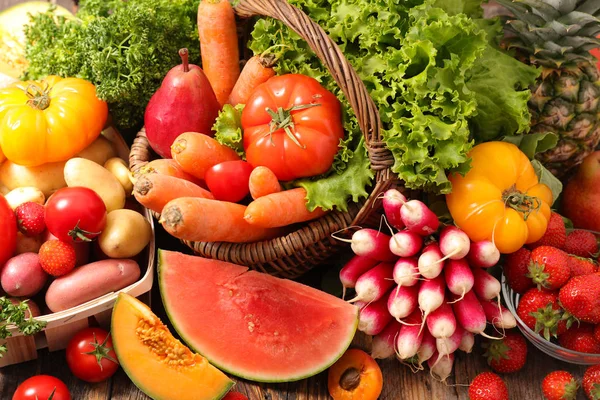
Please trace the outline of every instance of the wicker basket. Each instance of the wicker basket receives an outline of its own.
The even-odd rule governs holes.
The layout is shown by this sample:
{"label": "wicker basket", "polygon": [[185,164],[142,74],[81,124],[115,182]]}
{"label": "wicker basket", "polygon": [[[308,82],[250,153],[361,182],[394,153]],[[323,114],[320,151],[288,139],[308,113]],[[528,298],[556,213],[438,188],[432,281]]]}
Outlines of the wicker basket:
{"label": "wicker basket", "polygon": [[[335,248],[341,244],[331,237],[332,233],[354,225],[366,226],[379,221],[380,204],[376,204],[379,195],[396,182],[390,169],[394,159],[381,140],[381,124],[378,111],[367,90],[353,68],[344,57],[341,51],[322,29],[300,10],[283,0],[241,0],[235,8],[236,15],[242,19],[254,16],[266,16],[280,20],[304,39],[328,69],[348,100],[357,117],[360,128],[364,136],[372,169],[376,172],[375,182],[370,196],[366,201],[350,206],[348,212],[332,212],[321,218],[307,224],[287,235],[270,240],[253,243],[198,242],[183,241],[199,255],[244,265],[259,271],[286,278],[296,278],[315,266],[321,264],[334,254]],[[143,128],[138,134],[131,148],[130,161],[130,168],[135,177],[139,169],[156,156],[152,152]]]}

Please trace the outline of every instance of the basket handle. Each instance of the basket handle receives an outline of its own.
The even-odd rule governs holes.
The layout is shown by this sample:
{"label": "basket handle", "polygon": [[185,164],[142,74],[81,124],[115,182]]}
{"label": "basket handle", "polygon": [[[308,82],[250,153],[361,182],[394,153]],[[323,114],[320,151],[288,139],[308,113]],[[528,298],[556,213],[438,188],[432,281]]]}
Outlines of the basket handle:
{"label": "basket handle", "polygon": [[325,65],[348,100],[358,120],[359,126],[365,138],[366,145],[373,170],[378,171],[389,168],[393,163],[393,158],[381,139],[381,123],[377,107],[370,96],[365,86],[334,41],[326,34],[324,30],[303,12],[284,0],[241,0],[235,8],[237,15],[244,18],[255,16],[265,16],[274,18],[282,22],[302,37]]}

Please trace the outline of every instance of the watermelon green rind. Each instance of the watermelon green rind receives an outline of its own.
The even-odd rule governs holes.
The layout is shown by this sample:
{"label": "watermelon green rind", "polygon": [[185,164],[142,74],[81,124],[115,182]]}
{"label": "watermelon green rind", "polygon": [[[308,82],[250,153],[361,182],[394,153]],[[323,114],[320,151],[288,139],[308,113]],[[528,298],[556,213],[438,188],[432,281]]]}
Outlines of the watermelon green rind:
{"label": "watermelon green rind", "polygon": [[193,350],[208,359],[211,364],[223,371],[232,375],[248,380],[259,382],[271,383],[290,382],[301,380],[315,375],[326,370],[340,358],[351,344],[358,326],[358,313],[359,309],[355,307],[352,323],[347,325],[347,334],[343,336],[346,340],[338,344],[339,351],[333,354],[325,361],[321,362],[313,369],[300,374],[283,378],[267,375],[255,374],[251,372],[241,372],[241,368],[232,364],[224,363],[216,359],[195,344],[193,339],[178,325],[177,319],[166,294],[166,285],[163,278],[168,267],[165,257],[171,252],[162,250],[158,250],[158,274],[161,297],[168,317],[177,332],[183,341]]}

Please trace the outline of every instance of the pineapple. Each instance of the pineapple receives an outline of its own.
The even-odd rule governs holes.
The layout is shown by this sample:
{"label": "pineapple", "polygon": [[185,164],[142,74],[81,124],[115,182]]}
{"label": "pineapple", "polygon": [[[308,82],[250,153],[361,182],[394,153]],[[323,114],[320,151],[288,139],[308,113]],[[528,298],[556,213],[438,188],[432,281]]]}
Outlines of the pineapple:
{"label": "pineapple", "polygon": [[590,50],[600,47],[600,39],[596,38],[600,32],[600,0],[495,0],[510,11],[505,27],[507,45],[517,50],[519,56],[526,62],[542,68],[542,73],[531,89],[532,94],[529,104],[531,115],[531,133],[551,131],[558,135],[559,141],[556,147],[537,156],[546,167],[559,178],[563,178],[591,152],[597,147],[600,141],[600,74]]}

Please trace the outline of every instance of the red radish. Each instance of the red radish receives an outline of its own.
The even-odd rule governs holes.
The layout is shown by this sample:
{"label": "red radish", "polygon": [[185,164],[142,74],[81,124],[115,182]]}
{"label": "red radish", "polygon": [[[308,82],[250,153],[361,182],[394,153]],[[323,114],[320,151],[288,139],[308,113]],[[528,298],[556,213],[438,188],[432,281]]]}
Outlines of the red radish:
{"label": "red radish", "polygon": [[450,337],[444,338],[436,338],[436,347],[438,354],[442,356],[446,356],[453,353],[459,349],[462,340],[463,334],[465,330],[459,325],[455,331]]}
{"label": "red radish", "polygon": [[478,298],[485,300],[491,300],[500,296],[501,286],[499,281],[485,270],[480,268],[473,268],[472,270],[474,278],[474,284],[473,289]]}
{"label": "red radish", "polygon": [[395,261],[398,257],[391,252],[389,248],[389,241],[391,237],[388,235],[373,229],[365,228],[357,231],[353,234],[351,239],[345,239],[337,238],[339,240],[350,243],[353,252],[357,255],[368,257],[383,262]]}
{"label": "red radish", "polygon": [[439,247],[445,259],[459,260],[467,256],[469,252],[471,243],[467,234],[455,226],[446,226],[440,233]]}
{"label": "red radish", "polygon": [[404,360],[412,357],[416,355],[422,342],[423,334],[420,329],[422,319],[420,310],[416,310],[405,320],[406,324],[401,326],[396,342],[396,354],[399,359]]}
{"label": "red radish", "polygon": [[381,299],[385,294],[389,290],[394,286],[393,275],[393,264],[389,263],[379,263],[376,266],[360,276],[357,280],[355,285],[355,289],[357,296],[348,302],[363,301],[369,303]]}
{"label": "red radish", "polygon": [[393,278],[396,283],[400,286],[413,286],[417,284],[419,280],[420,274],[418,268],[418,262],[416,258],[400,258],[395,264],[393,272]]}
{"label": "red radish", "polygon": [[483,268],[489,268],[496,265],[500,258],[500,252],[493,242],[488,240],[482,240],[484,241],[472,242],[470,246],[470,250],[467,256],[467,260],[472,267]]}
{"label": "red radish", "polygon": [[445,281],[450,292],[456,295],[463,297],[467,292],[471,290],[474,284],[474,276],[468,264],[464,259],[458,260],[451,260],[447,260],[444,270]]}
{"label": "red radish", "polygon": [[430,359],[436,351],[436,340],[426,329],[423,333],[423,338],[421,344],[417,353],[418,361],[419,365],[421,365],[426,361]]}
{"label": "red radish", "polygon": [[418,298],[418,303],[420,308],[423,313],[423,324],[424,324],[428,316],[437,309],[444,303],[445,285],[442,277],[440,276],[436,278],[422,282],[419,289]]}
{"label": "red radish", "polygon": [[422,202],[418,200],[410,200],[403,204],[400,210],[402,220],[407,229],[422,236],[427,236],[433,234],[439,228],[439,220],[435,213],[434,213]]}
{"label": "red radish", "polygon": [[488,322],[493,324],[496,328],[503,329],[510,329],[516,327],[516,320],[510,311],[499,303],[500,302],[479,299],[480,303],[482,306]]}
{"label": "red radish", "polygon": [[463,335],[459,346],[459,350],[460,350],[467,353],[471,353],[472,350],[474,345],[475,339],[473,333],[467,331],[463,329]]}
{"label": "red radish", "polygon": [[391,238],[389,244],[390,251],[397,256],[402,257],[411,257],[417,254],[421,250],[423,243],[422,237],[415,233],[406,230],[395,233]]}
{"label": "red radish", "polygon": [[385,296],[378,300],[370,303],[360,310],[358,329],[368,335],[375,335],[381,332],[392,319],[392,317],[388,311],[387,306],[387,298]]}
{"label": "red radish", "polygon": [[[466,330],[474,334],[480,334],[485,337],[492,339],[498,339],[485,334],[484,330],[486,327],[486,317],[483,308],[474,293],[471,291],[465,295],[463,299],[456,301],[452,305],[457,322]],[[458,296],[454,295],[457,300]]]}
{"label": "red radish", "polygon": [[346,288],[354,288],[357,280],[360,276],[368,271],[378,264],[378,261],[367,257],[361,256],[354,256],[342,269],[339,274],[340,280],[343,286],[343,298],[345,298]]}
{"label": "red radish", "polygon": [[397,286],[391,291],[387,301],[387,310],[391,316],[397,320],[408,317],[417,307],[418,285],[408,287],[406,286]]}
{"label": "red radish", "polygon": [[403,229],[405,226],[401,218],[401,209],[403,205],[407,200],[405,196],[399,191],[395,189],[389,189],[384,193],[382,202],[386,218],[390,225],[399,230]]}
{"label": "red radish", "polygon": [[456,318],[455,317],[452,308],[449,304],[444,302],[444,303],[429,315],[426,320],[428,330],[434,338],[448,338],[453,335],[457,328]]}
{"label": "red radish", "polygon": [[423,277],[427,279],[431,279],[435,278],[440,275],[442,270],[444,266],[443,255],[440,249],[438,244],[434,242],[426,246],[423,250],[418,260],[418,268],[420,273]]}
{"label": "red radish", "polygon": [[398,321],[392,319],[384,329],[378,334],[373,337],[371,356],[375,359],[382,359],[390,357],[395,354],[395,344],[401,325]]}
{"label": "red radish", "polygon": [[447,378],[451,375],[453,366],[454,359],[454,355],[453,353],[446,356],[442,356],[435,352],[432,357],[428,360],[428,364],[430,368],[431,375],[435,377],[441,381],[441,382],[445,382]]}

